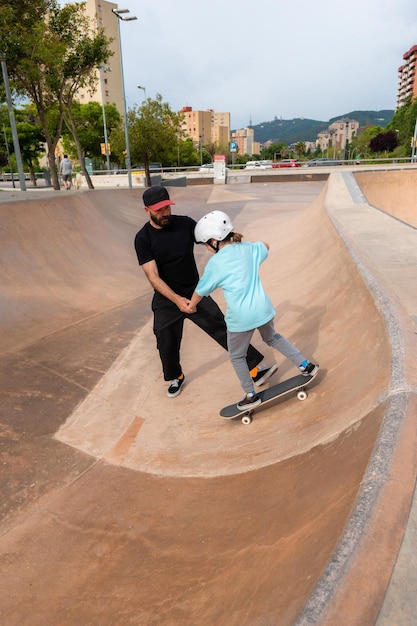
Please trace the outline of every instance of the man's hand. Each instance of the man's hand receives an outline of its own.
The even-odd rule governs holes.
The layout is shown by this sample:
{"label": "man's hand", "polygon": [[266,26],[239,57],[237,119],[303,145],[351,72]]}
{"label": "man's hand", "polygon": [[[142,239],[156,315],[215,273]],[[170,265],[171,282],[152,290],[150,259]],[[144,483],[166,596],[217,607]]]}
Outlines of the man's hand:
{"label": "man's hand", "polygon": [[195,313],[197,309],[196,306],[192,306],[190,300],[188,303],[187,312],[190,314]]}
{"label": "man's hand", "polygon": [[201,299],[198,295],[196,300],[196,294],[192,294],[195,301],[193,307],[190,307],[190,299],[177,294],[160,278],[156,262],[152,260],[141,266],[150,284],[155,290],[175,304],[181,312],[188,314],[196,312],[196,306]]}
{"label": "man's hand", "polygon": [[188,313],[190,313],[195,311],[190,311],[189,306],[190,300],[184,297],[178,297],[178,299],[176,303],[181,312]]}

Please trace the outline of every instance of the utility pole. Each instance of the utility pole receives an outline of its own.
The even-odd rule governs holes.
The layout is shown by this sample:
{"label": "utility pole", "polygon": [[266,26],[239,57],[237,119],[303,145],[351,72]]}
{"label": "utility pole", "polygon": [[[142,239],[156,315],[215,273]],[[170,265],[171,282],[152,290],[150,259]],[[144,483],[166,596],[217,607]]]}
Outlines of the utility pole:
{"label": "utility pole", "polygon": [[10,90],[5,56],[0,53],[0,59],[4,83],[10,123],[17,166],[21,191],[26,191],[26,187],[21,155],[16,126],[13,107]]}

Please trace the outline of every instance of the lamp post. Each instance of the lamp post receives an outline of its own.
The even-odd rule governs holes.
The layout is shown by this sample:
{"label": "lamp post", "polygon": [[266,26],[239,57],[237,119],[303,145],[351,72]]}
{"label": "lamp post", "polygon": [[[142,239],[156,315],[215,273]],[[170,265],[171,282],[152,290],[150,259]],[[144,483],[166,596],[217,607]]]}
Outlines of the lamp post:
{"label": "lamp post", "polygon": [[118,19],[118,27],[119,49],[120,56],[121,72],[123,95],[124,121],[126,152],[126,162],[128,177],[128,183],[130,188],[132,188],[131,163],[128,130],[128,126],[126,102],[126,97],[124,80],[123,65],[122,51],[120,29],[120,20],[125,21],[133,21],[138,18],[134,16],[124,17],[125,14],[130,13],[129,9],[111,9]]}
{"label": "lamp post", "polygon": [[336,153],[337,137],[337,131],[334,129],[333,128],[330,132],[331,137],[331,141],[333,149],[333,159],[337,158],[336,157]]}
{"label": "lamp post", "polygon": [[8,140],[5,128],[3,124],[3,131],[5,144],[8,161],[9,167],[10,168],[12,184],[13,188],[15,188],[15,184],[13,168],[12,166]]}
{"label": "lamp post", "polygon": [[4,55],[0,53],[0,60],[1,64],[7,104],[12,135],[18,171],[20,186],[21,191],[26,191],[26,187],[21,155],[16,126],[13,107],[10,90],[7,70],[6,61]]}
{"label": "lamp post", "polygon": [[417,119],[416,119],[414,131],[414,134],[412,140],[412,149],[411,162],[415,162],[416,158],[416,154],[417,134]]}
{"label": "lamp post", "polygon": [[110,170],[110,153],[108,143],[108,138],[106,120],[105,106],[104,93],[104,88],[103,73],[107,71],[111,71],[111,67],[102,65],[100,68],[100,74],[102,97],[102,108],[103,124],[105,147],[105,152],[107,164],[107,169],[109,173]]}
{"label": "lamp post", "polygon": [[137,88],[144,91],[144,96],[145,100],[147,99],[146,92],[146,88],[140,85],[137,85]]}
{"label": "lamp post", "polygon": [[347,153],[348,135],[349,123],[347,120],[345,123],[345,133],[344,152],[344,159],[345,161],[347,157]]}

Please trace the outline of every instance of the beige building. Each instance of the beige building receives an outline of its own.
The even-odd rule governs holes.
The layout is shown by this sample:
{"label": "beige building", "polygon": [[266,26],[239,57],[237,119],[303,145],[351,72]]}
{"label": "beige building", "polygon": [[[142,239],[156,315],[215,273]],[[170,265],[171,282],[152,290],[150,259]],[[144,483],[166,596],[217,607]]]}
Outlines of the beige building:
{"label": "beige building", "polygon": [[359,122],[352,120],[342,118],[342,119],[336,121],[331,124],[326,131],[319,133],[317,137],[317,146],[323,151],[330,148],[334,148],[336,151],[344,148],[347,142],[351,142],[353,137],[357,136],[359,128]]}
{"label": "beige building", "polygon": [[215,144],[222,147],[228,146],[230,139],[230,113],[217,113],[210,109],[203,111],[194,111],[190,106],[184,106],[179,113],[183,115],[182,130],[185,138],[191,138],[196,145],[201,144],[206,145]]}
{"label": "beige building", "polygon": [[249,155],[256,155],[260,154],[260,143],[254,140],[254,130],[251,128],[244,128],[234,131],[232,134],[232,140],[236,143],[238,148],[236,152],[240,155],[248,154]]}
{"label": "beige building", "polygon": [[398,81],[397,104],[397,109],[404,105],[408,97],[417,98],[417,83],[415,79],[417,64],[417,45],[415,45],[403,55],[404,64],[398,68]]}
{"label": "beige building", "polygon": [[211,133],[211,137],[212,143],[221,146],[228,146],[230,141],[230,112],[223,112],[217,113],[212,110]]}
{"label": "beige building", "polygon": [[120,54],[118,17],[111,11],[118,8],[117,4],[103,0],[86,0],[85,10],[87,15],[94,20],[98,27],[104,28],[106,36],[113,40],[110,45],[110,49],[114,54],[110,57],[108,65],[103,67],[101,71],[97,73],[98,80],[94,92],[90,93],[85,89],[78,92],[77,97],[82,104],[86,104],[93,101],[102,104],[115,104],[122,117],[124,112],[123,101],[123,89],[121,71],[121,63]]}

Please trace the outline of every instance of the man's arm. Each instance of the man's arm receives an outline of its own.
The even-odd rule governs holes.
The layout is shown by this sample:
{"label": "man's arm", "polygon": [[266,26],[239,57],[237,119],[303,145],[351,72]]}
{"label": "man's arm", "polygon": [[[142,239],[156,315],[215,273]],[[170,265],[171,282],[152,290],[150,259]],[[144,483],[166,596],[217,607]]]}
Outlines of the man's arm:
{"label": "man's arm", "polygon": [[183,312],[187,313],[189,312],[188,305],[189,301],[188,299],[177,294],[160,278],[157,265],[154,259],[141,265],[142,268],[149,282],[154,289],[156,291],[171,301]]}

